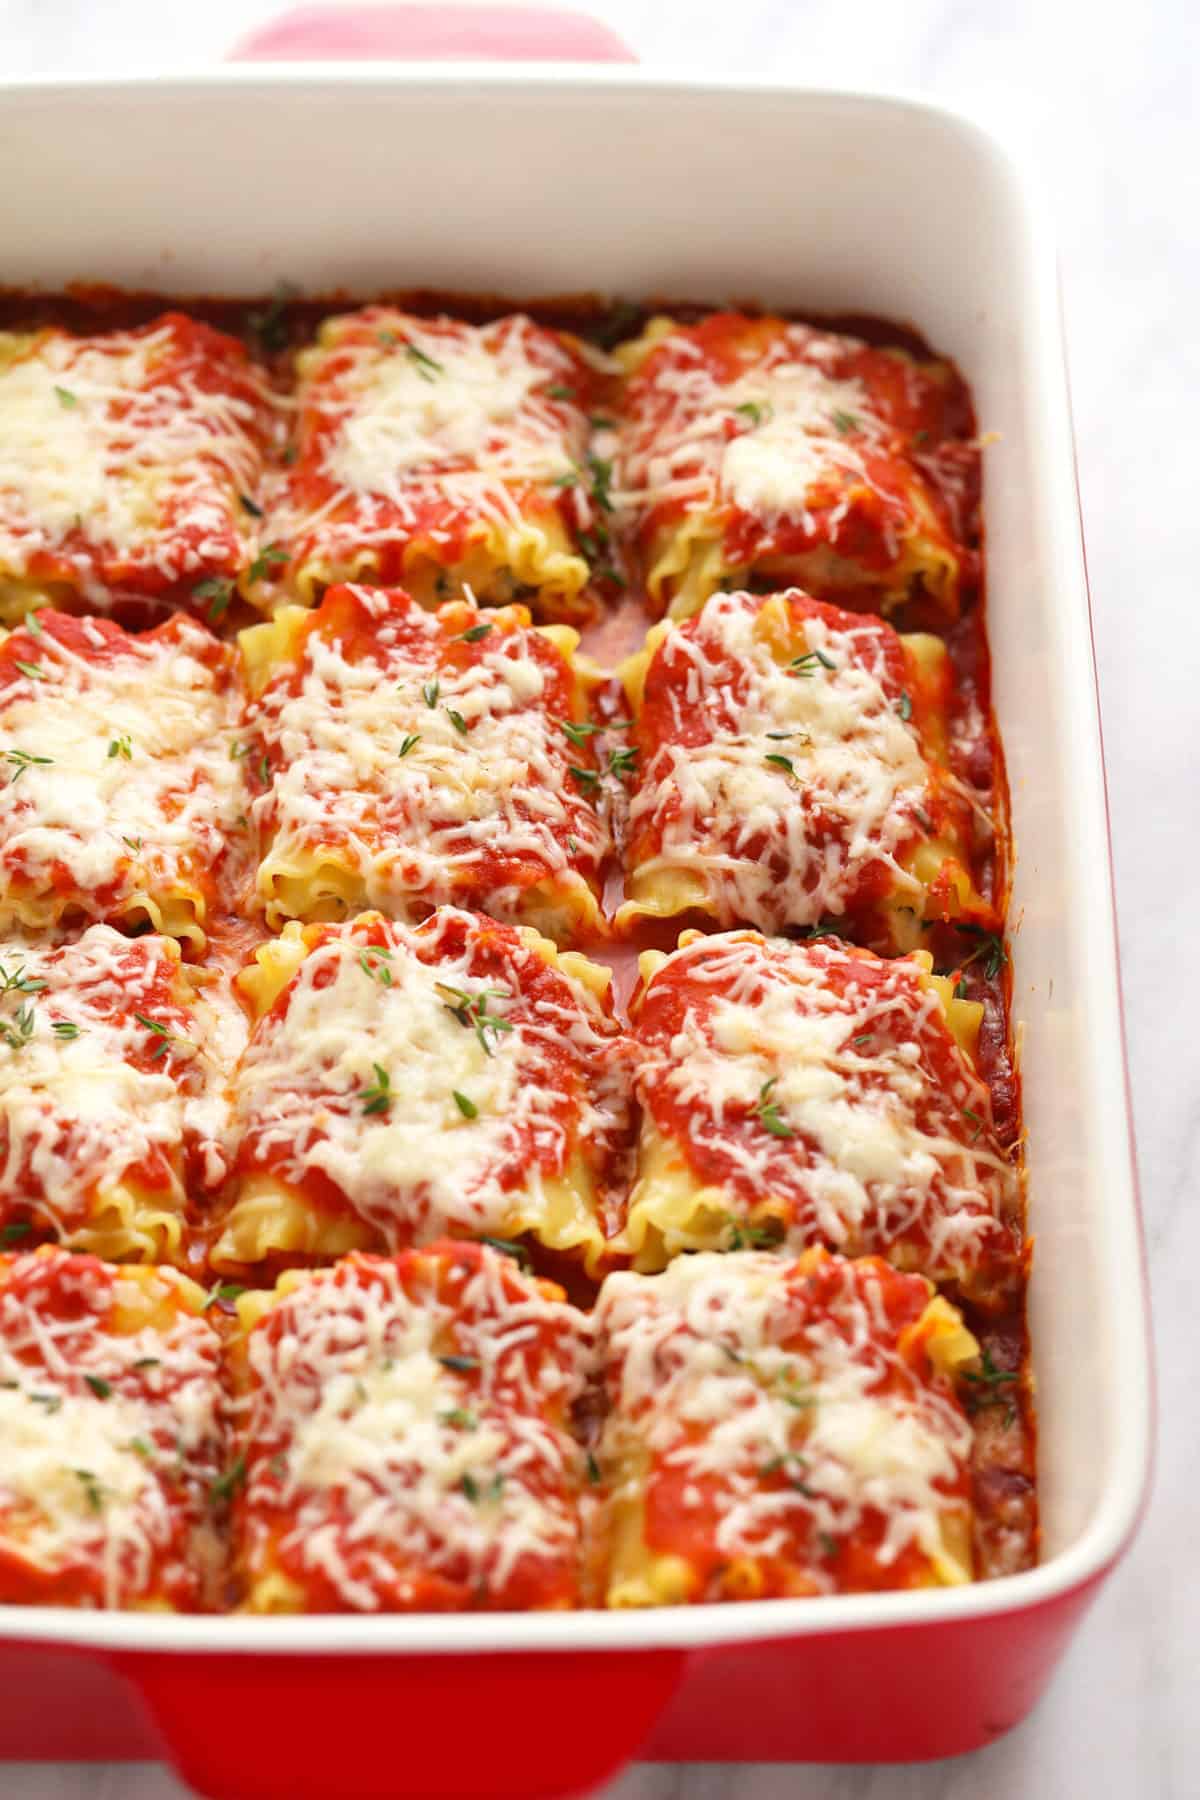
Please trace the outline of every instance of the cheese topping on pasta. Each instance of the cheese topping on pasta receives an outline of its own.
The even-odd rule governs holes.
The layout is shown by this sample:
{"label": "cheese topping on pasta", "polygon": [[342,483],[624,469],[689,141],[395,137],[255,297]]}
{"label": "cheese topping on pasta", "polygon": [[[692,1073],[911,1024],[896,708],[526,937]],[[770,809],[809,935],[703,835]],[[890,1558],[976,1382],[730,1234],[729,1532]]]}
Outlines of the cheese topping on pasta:
{"label": "cheese topping on pasta", "polygon": [[[460,534],[459,514],[506,528],[522,524],[523,497],[532,490],[565,509],[573,526],[586,529],[594,514],[587,483],[579,479],[586,446],[586,368],[579,350],[518,314],[478,327],[446,319],[420,319],[384,306],[326,321],[317,346],[301,355],[301,460],[287,487],[278,535],[310,540],[328,555],[420,528],[433,544],[450,545]],[[348,501],[354,501],[352,516],[340,517]]]}
{"label": "cheese topping on pasta", "polygon": [[[697,939],[678,951],[653,975],[641,1000],[636,1031],[642,1054],[637,1087],[655,1129],[670,1145],[707,1201],[727,1207],[732,1229],[748,1219],[776,1229],[796,1248],[819,1242],[853,1253],[876,1252],[937,1279],[970,1283],[1015,1274],[1015,1175],[992,1130],[989,1092],[950,1033],[937,990],[914,960],[885,961],[828,939],[797,944],[740,933]],[[630,1221],[662,1210],[652,1171],[633,1193]]]}
{"label": "cheese topping on pasta", "polygon": [[194,896],[197,915],[245,801],[240,765],[234,757],[236,708],[232,651],[180,614],[152,632],[132,637],[108,621],[44,612],[0,647],[0,916],[32,924],[46,922],[30,912],[66,904],[93,916],[112,917],[184,889]]}
{"label": "cheese topping on pasta", "polygon": [[768,600],[743,593],[714,595],[697,618],[669,629],[650,659],[639,733],[645,764],[629,808],[635,895],[648,897],[671,870],[694,874],[724,923],[747,921],[771,930],[841,916],[886,894],[912,902],[922,889],[903,855],[944,827],[952,836],[962,825],[963,804],[945,770],[935,779],[923,752],[900,641],[882,621],[847,614],[794,591]]}
{"label": "cheese topping on pasta", "polygon": [[157,1216],[178,1214],[173,1236],[181,1230],[186,1155],[193,1182],[215,1187],[226,1171],[224,1059],[212,1055],[214,1007],[190,993],[173,940],[150,936],[131,940],[99,924],[58,948],[0,943],[0,1211],[14,1237],[33,1224],[70,1237],[97,1211],[132,1193]]}
{"label": "cheese topping on pasta", "polygon": [[472,915],[445,908],[416,931],[367,914],[350,927],[290,927],[283,954],[302,957],[295,974],[253,1033],[236,1081],[243,1177],[263,1168],[290,1187],[308,1192],[318,1176],[392,1248],[450,1229],[505,1234],[542,1221],[547,1187],[581,1165],[601,1198],[628,1123],[620,1060],[624,1043],[604,1001],[564,962],[551,966],[538,940]]}
{"label": "cheese topping on pasta", "polygon": [[241,1554],[253,1584],[272,1563],[306,1586],[310,1602],[363,1611],[431,1605],[566,1605],[577,1591],[579,1451],[565,1426],[568,1412],[584,1385],[584,1321],[551,1285],[526,1278],[502,1254],[477,1246],[441,1246],[391,1262],[358,1255],[321,1274],[300,1278],[259,1314],[245,1340],[241,1435],[248,1448],[249,1478],[242,1510],[247,1538]]}
{"label": "cheese topping on pasta", "polygon": [[430,615],[402,594],[343,587],[331,589],[316,615],[303,615],[296,661],[274,672],[254,713],[271,769],[271,790],[255,802],[253,814],[269,847],[259,870],[259,888],[273,914],[293,910],[287,884],[315,866],[331,865],[352,874],[354,899],[399,913],[464,898],[503,918],[521,914],[530,888],[547,904],[572,892],[577,912],[598,915],[595,891],[609,839],[589,790],[600,785],[591,754],[568,736],[576,706],[573,675],[562,650],[530,625],[522,608],[482,614],[459,602]]}
{"label": "cheese topping on pasta", "polygon": [[[904,1585],[906,1579],[969,1580],[970,1571],[948,1554],[947,1525],[967,1518],[970,1427],[949,1383],[936,1374],[925,1348],[911,1341],[932,1297],[929,1283],[867,1260],[854,1265],[817,1252],[796,1265],[755,1253],[680,1257],[661,1276],[613,1275],[604,1283],[597,1320],[612,1409],[602,1446],[602,1463],[617,1480],[649,1459],[643,1499],[647,1549],[692,1560],[696,1585],[720,1577],[720,1567],[748,1559],[768,1591],[834,1591],[840,1587]],[[976,1348],[951,1310],[939,1302],[928,1324],[953,1341],[955,1358],[966,1361]],[[637,1505],[642,1495],[618,1490],[618,1502]]]}
{"label": "cheese topping on pasta", "polygon": [[[267,411],[265,384],[251,371],[240,344],[179,315],[168,315],[144,329],[77,340],[55,330],[28,337],[0,333],[0,575],[43,572],[49,579],[72,577],[93,604],[105,601],[120,564],[154,571],[166,583],[219,571],[234,572],[251,544],[247,517],[237,511],[236,495],[257,486]],[[47,551],[63,560],[57,569],[37,561]]]}
{"label": "cheese topping on pasta", "polygon": [[223,1416],[218,1337],[199,1312],[200,1290],[168,1270],[120,1270],[54,1249],[0,1260],[0,1595],[4,1600],[69,1599],[111,1607],[156,1602],[188,1607],[211,1601],[219,1551],[211,1525],[211,1490],[222,1471]]}

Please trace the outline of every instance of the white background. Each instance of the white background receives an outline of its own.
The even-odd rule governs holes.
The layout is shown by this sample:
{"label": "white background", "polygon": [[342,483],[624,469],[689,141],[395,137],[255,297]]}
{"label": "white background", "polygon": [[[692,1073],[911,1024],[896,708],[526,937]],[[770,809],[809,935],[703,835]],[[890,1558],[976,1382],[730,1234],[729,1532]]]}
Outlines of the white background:
{"label": "white background", "polygon": [[[1196,14],[1188,0],[1091,0],[708,0],[593,0],[585,9],[610,23],[643,60],[705,71],[770,73],[782,79],[909,88],[1007,117],[1034,147],[1057,213],[1106,739],[1131,1058],[1158,1343],[1162,1427],[1154,1503],[1138,1544],[1095,1607],[1043,1706],[1022,1729],[975,1758],[911,1769],[680,1768],[632,1770],[605,1798],[612,1800],[1023,1800],[1180,1799],[1200,1793],[1200,1559],[1194,1509],[1200,1478],[1200,1295],[1193,1260],[1200,1251],[1200,1222],[1189,1210],[1200,1153],[1200,978],[1193,895],[1200,872],[1200,592],[1200,451],[1195,430],[1200,376],[1200,186]],[[276,0],[0,0],[0,76],[48,72],[150,72],[214,62],[248,29],[283,10]],[[182,1790],[160,1769],[0,1768],[3,1800],[179,1800]]]}

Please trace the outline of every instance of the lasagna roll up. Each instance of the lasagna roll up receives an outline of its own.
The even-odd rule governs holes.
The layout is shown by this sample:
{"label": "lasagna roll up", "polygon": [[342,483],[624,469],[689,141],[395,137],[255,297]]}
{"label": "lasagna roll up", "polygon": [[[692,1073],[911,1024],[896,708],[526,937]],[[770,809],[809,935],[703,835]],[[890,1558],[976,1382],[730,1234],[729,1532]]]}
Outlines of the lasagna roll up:
{"label": "lasagna roll up", "polygon": [[224,1555],[219,1532],[221,1501],[231,1479],[225,1465],[226,1419],[218,1335],[207,1319],[203,1290],[173,1269],[114,1266],[47,1246],[30,1253],[0,1256],[0,1602],[161,1611],[216,1611],[223,1600]]}
{"label": "lasagna roll up", "polygon": [[979,795],[948,767],[952,672],[943,643],[927,634],[898,635],[883,620],[840,610],[794,590],[767,598],[741,593],[714,595],[695,619],[658,625],[622,672],[637,724],[638,774],[630,802],[625,903],[617,923],[696,912],[723,926],[749,923],[771,932],[835,921],[835,929],[885,953],[920,945],[922,928],[938,920],[995,928],[996,912],[977,890],[972,869],[993,853],[994,838]]}
{"label": "lasagna roll up", "polygon": [[10,621],[45,602],[70,611],[106,611],[118,604],[213,607],[245,579],[257,553],[255,500],[273,413],[267,389],[240,342],[181,314],[169,313],[141,328],[77,338],[55,329],[26,334],[0,332],[0,618]]}
{"label": "lasagna roll up", "polygon": [[990,1305],[1012,1297],[1021,1270],[1018,1177],[992,1130],[991,1097],[973,1062],[982,1007],[954,996],[949,978],[931,976],[926,954],[889,961],[831,939],[795,943],[739,932],[705,937],[686,932],[672,956],[646,952],[634,1012],[638,1060],[636,1087],[643,1110],[638,1165],[623,1246],[650,1270],[683,1251],[781,1243],[795,1252],[818,1243],[850,1255],[877,1254]]}
{"label": "lasagna roll up", "polygon": [[99,924],[75,940],[50,948],[0,941],[0,1241],[14,1243],[45,1235],[109,1259],[182,1261],[187,1251],[188,1189],[217,1185],[224,1173],[222,1059],[213,1049],[227,1040],[173,940],[156,935],[129,939]]}
{"label": "lasagna roll up", "polygon": [[618,486],[652,606],[685,618],[718,588],[753,581],[781,587],[793,581],[828,599],[882,613],[916,599],[939,617],[956,617],[962,580],[974,564],[962,540],[975,486],[976,452],[960,435],[970,418],[961,385],[949,366],[776,318],[716,313],[688,327],[660,317],[616,353],[628,372],[618,467]]}
{"label": "lasagna roll up", "polygon": [[609,972],[531,932],[446,907],[415,930],[369,913],[344,926],[289,925],[236,980],[257,1021],[235,1077],[236,1146],[232,1205],[213,1254],[218,1266],[255,1265],[269,1259],[326,1257],[357,1248],[393,1251],[443,1235],[532,1237],[552,1250],[577,1253],[593,1266],[617,1227],[616,1207],[628,1149],[628,1044],[611,1015]]}
{"label": "lasagna roll up", "polygon": [[660,1276],[609,1275],[597,1306],[598,1352],[610,1403],[596,1458],[608,1499],[606,1603],[613,1607],[799,1596],[964,1583],[972,1578],[971,1431],[954,1383],[977,1362],[977,1346],[954,1310],[919,1276],[902,1275],[876,1259],[848,1261],[814,1248],[795,1262],[756,1253],[680,1257]]}
{"label": "lasagna roll up", "polygon": [[597,525],[597,505],[586,473],[587,415],[597,379],[579,342],[515,314],[478,327],[443,317],[421,319],[382,305],[325,320],[315,345],[297,355],[298,413],[293,455],[267,518],[280,553],[279,580],[298,598],[311,603],[330,584],[359,579],[404,586],[426,605],[454,595],[464,583],[489,603],[525,600],[547,618],[588,613],[589,565],[582,548]]}
{"label": "lasagna roll up", "polygon": [[285,1273],[275,1290],[241,1295],[231,1357],[243,1483],[234,1507],[234,1563],[245,1610],[253,1612],[556,1610],[580,1604],[582,1453],[569,1434],[570,1409],[584,1387],[585,1321],[553,1284],[527,1277],[510,1257],[482,1245],[441,1243],[391,1259],[355,1254],[323,1270]]}
{"label": "lasagna roll up", "polygon": [[132,932],[149,927],[176,937],[200,951],[230,849],[245,823],[246,796],[234,729],[241,705],[235,652],[199,624],[180,615],[144,634],[131,635],[109,620],[42,611],[0,643],[0,930],[44,931],[89,920],[107,921]]}
{"label": "lasagna roll up", "polygon": [[584,719],[587,687],[572,657],[577,635],[565,625],[532,629],[527,610],[516,606],[481,612],[464,602],[449,602],[431,614],[402,592],[343,586],[329,590],[316,611],[285,607],[273,622],[248,629],[239,639],[252,692],[253,766],[269,785],[252,809],[263,848],[257,879],[259,898],[273,927],[290,918],[337,920],[370,906],[404,917],[419,917],[441,902],[478,907],[501,919],[530,924],[565,942],[602,931],[599,882],[610,842],[595,802],[600,783]]}

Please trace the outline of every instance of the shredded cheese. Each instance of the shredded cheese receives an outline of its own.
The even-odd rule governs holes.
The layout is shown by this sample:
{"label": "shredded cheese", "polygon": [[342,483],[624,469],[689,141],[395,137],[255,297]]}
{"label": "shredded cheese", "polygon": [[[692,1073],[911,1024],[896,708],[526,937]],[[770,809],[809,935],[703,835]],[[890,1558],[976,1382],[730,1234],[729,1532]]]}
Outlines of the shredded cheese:
{"label": "shredded cheese", "polygon": [[[878,1269],[836,1261],[823,1266],[820,1308],[812,1300],[803,1268],[764,1254],[682,1256],[655,1278],[622,1273],[607,1278],[598,1306],[597,1325],[613,1409],[603,1446],[618,1468],[631,1441],[649,1453],[654,1466],[704,1486],[707,1506],[715,1510],[712,1546],[725,1558],[802,1559],[816,1587],[833,1592],[837,1577],[818,1548],[822,1538],[844,1544],[875,1516],[884,1524],[874,1556],[887,1569],[910,1546],[935,1565],[944,1557],[944,1524],[952,1510],[961,1515],[972,1432],[947,1386],[917,1380],[899,1355],[896,1328],[887,1324]],[[888,1281],[911,1283],[921,1312],[926,1283],[886,1272]],[[680,1530],[688,1530],[686,1489]]]}
{"label": "shredded cheese", "polygon": [[964,1279],[987,1258],[1012,1258],[1013,1248],[1006,1222],[1016,1211],[1015,1173],[992,1133],[989,1093],[949,1034],[935,990],[911,961],[884,962],[832,942],[793,944],[738,933],[701,939],[676,952],[650,983],[637,1029],[642,1052],[638,1091],[664,1132],[682,1135],[681,1148],[701,1179],[726,1192],[732,1218],[775,1198],[784,1205],[787,1239],[797,1247],[816,1242],[857,1253],[872,1251],[915,1264],[934,1279]]}
{"label": "shredded cheese", "polygon": [[89,601],[100,605],[108,597],[106,558],[155,569],[169,582],[221,568],[242,545],[235,494],[257,486],[265,390],[230,357],[225,382],[199,379],[200,367],[177,323],[166,319],[149,329],[74,340],[62,332],[43,333],[26,352],[18,339],[0,337],[0,573],[28,574],[31,557],[48,550],[66,558]]}
{"label": "shredded cheese", "polygon": [[59,1252],[16,1258],[0,1277],[0,1542],[5,1556],[28,1564],[43,1577],[79,1570],[96,1578],[96,1602],[111,1608],[147,1599],[195,1595],[211,1574],[216,1549],[208,1526],[210,1486],[222,1467],[223,1413],[216,1334],[206,1322],[181,1309],[167,1329],[149,1326],[119,1335],[107,1322],[113,1303],[139,1307],[171,1301],[170,1278],[164,1271],[135,1286],[114,1269]]}
{"label": "shredded cheese", "polygon": [[[242,1167],[262,1164],[300,1190],[312,1170],[328,1179],[390,1247],[445,1230],[503,1233],[518,1200],[537,1211],[545,1182],[562,1173],[581,1150],[601,1166],[624,1131],[626,1096],[615,1054],[615,1028],[598,1000],[564,971],[548,971],[535,952],[493,925],[446,907],[424,930],[388,924],[383,937],[387,959],[366,949],[381,933],[348,927],[309,951],[282,1000],[255,1029],[238,1075],[236,1106],[244,1141]],[[500,951],[481,962],[478,948],[483,927]]]}
{"label": "shredded cheese", "polygon": [[572,1494],[577,1490],[579,1453],[562,1423],[584,1380],[583,1317],[522,1278],[517,1298],[497,1253],[487,1252],[453,1294],[413,1281],[412,1266],[354,1257],[286,1296],[248,1336],[250,1383],[241,1414],[245,1439],[261,1451],[252,1461],[247,1494],[247,1518],[282,1508],[289,1522],[279,1550],[285,1561],[325,1577],[344,1607],[364,1611],[414,1603],[421,1580],[439,1576],[493,1605],[517,1575],[574,1583],[580,1528]]}
{"label": "shredded cheese", "polygon": [[900,851],[921,837],[929,774],[914,724],[902,717],[884,685],[879,621],[834,625],[835,609],[804,616],[806,651],[798,666],[778,660],[767,637],[756,628],[765,601],[737,592],[714,595],[696,620],[674,627],[654,655],[647,687],[668,705],[669,729],[659,734],[630,805],[638,893],[652,893],[656,877],[675,869],[698,874],[724,923],[748,922],[769,930],[841,916],[851,908],[867,877],[885,871],[890,890],[919,895],[920,883],[900,861]]}

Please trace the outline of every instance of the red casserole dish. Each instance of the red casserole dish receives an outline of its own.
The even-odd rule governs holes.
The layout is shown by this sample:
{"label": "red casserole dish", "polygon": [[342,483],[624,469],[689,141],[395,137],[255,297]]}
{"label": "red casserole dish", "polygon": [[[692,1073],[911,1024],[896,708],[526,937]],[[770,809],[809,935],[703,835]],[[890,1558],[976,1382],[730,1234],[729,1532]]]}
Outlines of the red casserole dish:
{"label": "red casserole dish", "polygon": [[[999,435],[986,460],[990,631],[997,716],[1008,759],[1015,843],[1013,1015],[1021,1050],[1028,1146],[1029,1224],[1037,1246],[1029,1303],[1039,1421],[1042,1562],[1031,1572],[959,1589],[560,1616],[200,1618],[0,1608],[0,1755],[64,1759],[166,1756],[198,1791],[215,1796],[564,1794],[588,1790],[634,1755],[683,1760],[892,1760],[953,1755],[984,1744],[1019,1721],[1042,1693],[1070,1634],[1135,1528],[1148,1477],[1151,1411],[1145,1292],[1125,1077],[1099,726],[1052,245],[1028,175],[994,139],[965,117],[901,98],[664,77],[634,69],[358,66],[247,68],[156,82],[27,82],[0,87],[0,114],[21,179],[2,201],[11,283],[56,288],[83,275],[162,291],[252,294],[286,278],[315,291],[367,292],[410,284],[511,293],[662,292],[909,319],[965,372],[983,426]],[[415,190],[429,203],[408,207],[399,231],[396,197]],[[511,233],[515,208],[538,229]]]}

